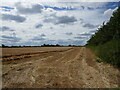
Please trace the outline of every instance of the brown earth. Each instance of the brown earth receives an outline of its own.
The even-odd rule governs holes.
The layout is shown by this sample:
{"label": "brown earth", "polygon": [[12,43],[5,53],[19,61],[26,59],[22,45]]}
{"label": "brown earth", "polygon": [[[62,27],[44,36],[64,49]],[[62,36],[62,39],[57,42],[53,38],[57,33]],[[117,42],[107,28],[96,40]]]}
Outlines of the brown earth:
{"label": "brown earth", "polygon": [[[18,49],[8,48],[12,51],[10,51],[7,49],[3,49],[3,63],[2,67],[3,71],[2,74],[3,88],[99,88],[113,88],[120,87],[120,74],[119,70],[107,64],[101,63],[97,63],[93,52],[92,52],[88,49],[84,47],[53,47],[46,47],[48,48],[41,47],[43,48],[31,49],[31,50],[26,48],[26,51],[25,48],[24,48],[17,50]],[[16,52],[13,51],[15,50]]]}
{"label": "brown earth", "polygon": [[25,47],[23,48],[2,48],[2,56],[0,56],[1,57],[15,55],[26,54],[33,53],[46,52],[44,51],[48,52],[46,51],[52,51],[65,50],[72,48],[70,47],[59,47],[61,48],[57,47]]}

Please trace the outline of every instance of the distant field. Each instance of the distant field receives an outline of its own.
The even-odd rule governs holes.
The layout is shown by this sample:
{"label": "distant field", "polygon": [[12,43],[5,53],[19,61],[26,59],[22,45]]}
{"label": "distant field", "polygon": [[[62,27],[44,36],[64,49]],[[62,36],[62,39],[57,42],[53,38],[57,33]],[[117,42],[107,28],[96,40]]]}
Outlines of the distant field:
{"label": "distant field", "polygon": [[[25,47],[21,48],[2,48],[2,56],[16,55],[30,53],[35,53],[40,52],[53,51],[57,51],[66,50],[71,48],[73,47]],[[1,57],[1,56],[0,55],[0,57]]]}

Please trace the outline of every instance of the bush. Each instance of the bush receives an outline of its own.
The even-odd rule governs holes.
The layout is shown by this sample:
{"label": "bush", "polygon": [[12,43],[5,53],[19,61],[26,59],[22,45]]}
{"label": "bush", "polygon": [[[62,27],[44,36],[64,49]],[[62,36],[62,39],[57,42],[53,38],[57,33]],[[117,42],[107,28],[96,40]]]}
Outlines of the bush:
{"label": "bush", "polygon": [[[106,62],[118,67],[120,67],[120,54],[119,56],[120,52],[120,40],[113,40],[109,42],[102,45],[96,46],[87,46],[90,48],[95,51],[98,57],[104,62]],[[101,62],[102,61],[96,60],[97,62]]]}
{"label": "bush", "polygon": [[111,64],[115,66],[120,67],[120,54],[119,56],[120,52],[120,48],[119,43],[120,45],[120,40],[113,40],[105,44],[98,46],[99,47],[98,50],[98,58],[99,56],[102,60],[103,58],[103,61]]}

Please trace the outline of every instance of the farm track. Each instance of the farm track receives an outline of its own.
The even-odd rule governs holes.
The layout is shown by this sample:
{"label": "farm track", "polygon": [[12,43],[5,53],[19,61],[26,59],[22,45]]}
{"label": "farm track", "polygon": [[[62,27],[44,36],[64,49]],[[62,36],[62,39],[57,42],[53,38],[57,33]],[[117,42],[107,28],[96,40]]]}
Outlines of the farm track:
{"label": "farm track", "polygon": [[[72,48],[71,48],[63,50],[39,52],[30,53],[26,54],[15,55],[10,57],[3,57],[3,76],[2,74],[3,82],[3,88],[99,88],[97,87],[104,88],[109,88],[120,87],[120,73],[118,69],[116,69],[109,65],[101,63],[97,63],[95,60],[95,57],[93,53],[88,49],[84,47],[74,47]],[[20,58],[21,59],[16,59],[16,58]]]}

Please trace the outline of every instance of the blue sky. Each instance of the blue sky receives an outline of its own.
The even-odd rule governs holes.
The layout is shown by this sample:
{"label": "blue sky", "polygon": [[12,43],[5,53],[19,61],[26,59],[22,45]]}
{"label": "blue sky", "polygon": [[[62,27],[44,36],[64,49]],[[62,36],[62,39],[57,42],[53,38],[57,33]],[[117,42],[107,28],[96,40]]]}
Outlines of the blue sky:
{"label": "blue sky", "polygon": [[14,9],[14,8],[7,6],[0,6],[1,10],[4,11],[10,11]]}
{"label": "blue sky", "polygon": [[87,40],[91,37],[102,24],[104,21],[108,22],[114,10],[115,11],[116,10],[118,6],[118,2],[41,2],[37,1],[35,2],[29,1],[29,4],[26,0],[25,2],[17,0],[13,1],[5,0],[0,5],[0,12],[1,12],[0,16],[1,18],[0,23],[2,23],[1,28],[0,26],[1,34],[1,39],[3,44],[8,45],[36,45],[49,44],[53,44],[70,45],[68,44],[77,45],[85,45]]}

